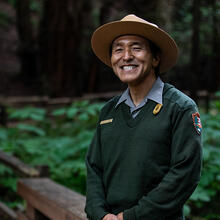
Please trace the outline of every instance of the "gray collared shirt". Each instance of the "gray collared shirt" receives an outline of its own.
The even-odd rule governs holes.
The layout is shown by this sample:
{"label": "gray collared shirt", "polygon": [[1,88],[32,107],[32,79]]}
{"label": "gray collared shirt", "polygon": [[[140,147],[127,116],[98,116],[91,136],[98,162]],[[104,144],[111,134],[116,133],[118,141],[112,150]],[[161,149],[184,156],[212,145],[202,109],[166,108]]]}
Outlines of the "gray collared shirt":
{"label": "gray collared shirt", "polygon": [[138,106],[135,106],[132,100],[130,95],[129,88],[126,89],[121,96],[115,107],[117,108],[117,106],[124,102],[130,107],[130,111],[133,118],[135,118],[138,114],[143,106],[146,104],[148,99],[150,99],[156,102],[157,103],[162,104],[162,96],[164,84],[160,78],[161,77],[158,77],[153,86],[149,92]]}

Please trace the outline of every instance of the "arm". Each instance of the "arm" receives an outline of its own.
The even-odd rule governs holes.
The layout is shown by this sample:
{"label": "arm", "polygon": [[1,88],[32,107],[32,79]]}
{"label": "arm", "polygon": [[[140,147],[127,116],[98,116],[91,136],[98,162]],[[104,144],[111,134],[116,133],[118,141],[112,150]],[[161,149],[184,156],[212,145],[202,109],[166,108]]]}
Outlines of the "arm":
{"label": "arm", "polygon": [[102,179],[102,163],[100,146],[99,133],[100,129],[98,124],[97,129],[86,156],[87,176],[87,184],[86,201],[86,205],[85,210],[89,219],[94,220],[99,220],[101,219],[108,214],[107,209],[108,209],[107,204],[105,200],[105,193],[103,184]]}
{"label": "arm", "polygon": [[171,164],[169,170],[157,187],[139,200],[138,204],[129,209],[125,210],[123,214],[124,220],[142,220],[147,219],[154,220],[163,219],[166,217],[170,216],[183,206],[186,201],[190,196],[196,187],[200,178],[201,160],[201,136],[196,131],[193,124],[192,114],[197,111],[194,106],[193,107],[175,112],[172,119],[172,125],[171,158]]}

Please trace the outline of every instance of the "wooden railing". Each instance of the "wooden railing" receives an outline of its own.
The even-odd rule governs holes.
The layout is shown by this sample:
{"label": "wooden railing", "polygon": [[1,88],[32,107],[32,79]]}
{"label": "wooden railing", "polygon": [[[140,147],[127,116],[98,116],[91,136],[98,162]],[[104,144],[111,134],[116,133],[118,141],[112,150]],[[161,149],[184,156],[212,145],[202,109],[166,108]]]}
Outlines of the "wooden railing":
{"label": "wooden railing", "polygon": [[[86,94],[80,97],[70,98],[72,97],[51,98],[48,96],[35,96],[17,97],[19,96],[12,97],[8,97],[0,96],[0,125],[6,126],[7,124],[7,112],[6,110],[8,106],[21,106],[25,105],[44,106],[54,106],[59,105],[57,106],[70,104],[76,101],[85,100],[108,100],[114,96],[122,93],[122,91],[113,91],[115,92],[110,92],[91,94]],[[203,91],[198,91],[197,94],[199,100],[205,100],[207,107],[206,105],[206,109],[208,112],[210,105],[210,101],[213,100],[220,100],[220,96],[209,92],[205,90]],[[182,91],[188,95],[190,95],[190,91]]]}
{"label": "wooden railing", "polygon": [[0,162],[1,162],[7,166],[8,166],[16,172],[19,176],[26,177],[37,177],[41,176],[41,174],[39,170],[35,168],[29,166],[25,164],[21,161],[15,157],[5,153],[4,152],[0,150]]}
{"label": "wooden railing", "polygon": [[50,179],[45,177],[48,173],[48,169],[40,167],[36,169],[25,164],[18,159],[1,151],[0,152],[0,162],[8,166],[21,176],[26,178],[19,178],[17,185],[17,193],[25,200],[26,204],[25,211],[14,211],[2,203],[0,203],[0,216],[3,215],[7,217],[7,220],[71,220],[85,220],[86,216],[84,212],[85,201],[85,197],[55,182]]}
{"label": "wooden railing", "polygon": [[27,204],[25,214],[18,211],[18,220],[24,220],[28,219],[33,220],[45,220],[49,219],[56,220],[83,220],[87,218],[84,212],[85,197],[67,188],[56,183],[48,178],[27,178],[18,180],[18,189],[17,191],[20,196],[26,200]]}

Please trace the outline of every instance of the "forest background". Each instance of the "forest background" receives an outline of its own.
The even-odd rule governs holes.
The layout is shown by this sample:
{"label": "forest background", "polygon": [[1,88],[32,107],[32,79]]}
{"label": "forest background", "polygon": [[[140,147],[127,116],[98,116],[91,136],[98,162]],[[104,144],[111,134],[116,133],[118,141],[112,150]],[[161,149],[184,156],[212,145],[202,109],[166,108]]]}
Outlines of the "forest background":
{"label": "forest background", "polygon": [[[86,176],[84,158],[96,125],[99,110],[107,99],[103,99],[76,101],[72,103],[55,105],[30,104],[21,107],[18,102],[12,105],[6,101],[11,97],[39,97],[53,99],[63,97],[82,99],[89,94],[105,94],[109,92],[120,93],[125,87],[114,75],[111,69],[100,62],[91,51],[90,40],[92,32],[101,24],[121,18],[128,13],[132,13],[159,25],[163,29],[170,33],[179,46],[179,58],[176,66],[163,77],[164,81],[169,82],[192,97],[199,105],[203,126],[203,134],[204,156],[202,178],[199,186],[185,206],[185,212],[189,217],[198,216],[207,219],[220,219],[220,114],[220,102],[218,98],[220,94],[220,75],[219,71],[220,49],[220,0],[190,0],[186,1],[168,0],[156,0],[152,1],[142,0],[61,0],[0,0],[0,76],[1,80],[0,95],[1,104],[0,124],[0,149],[16,156],[25,162],[34,166],[45,164],[50,167],[51,178],[64,185],[85,194],[85,182]],[[19,197],[15,197],[17,177],[10,169],[0,164],[0,200],[14,208],[21,202]]]}

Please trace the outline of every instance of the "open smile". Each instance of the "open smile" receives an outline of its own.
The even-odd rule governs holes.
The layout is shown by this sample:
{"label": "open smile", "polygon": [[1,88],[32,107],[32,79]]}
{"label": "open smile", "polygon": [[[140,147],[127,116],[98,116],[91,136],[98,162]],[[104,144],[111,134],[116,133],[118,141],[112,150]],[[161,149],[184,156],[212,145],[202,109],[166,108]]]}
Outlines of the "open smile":
{"label": "open smile", "polygon": [[130,71],[138,67],[138,65],[124,65],[120,67],[122,69],[126,71]]}

